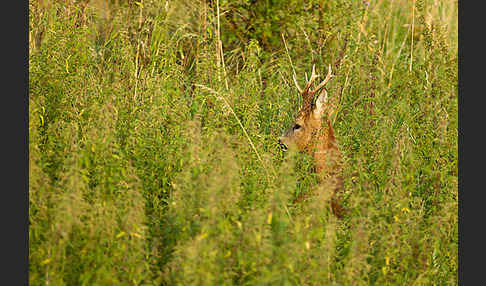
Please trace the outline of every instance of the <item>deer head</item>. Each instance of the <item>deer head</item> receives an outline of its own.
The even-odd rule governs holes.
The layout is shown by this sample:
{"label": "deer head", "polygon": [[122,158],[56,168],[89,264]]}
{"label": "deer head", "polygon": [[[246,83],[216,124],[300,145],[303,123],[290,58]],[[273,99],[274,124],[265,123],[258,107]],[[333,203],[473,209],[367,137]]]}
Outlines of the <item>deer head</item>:
{"label": "deer head", "polygon": [[[323,129],[322,118],[324,114],[329,115],[330,109],[328,102],[328,96],[327,91],[323,88],[332,77],[331,71],[331,67],[329,64],[329,70],[327,75],[323,81],[314,89],[310,90],[312,83],[320,76],[315,73],[315,66],[313,66],[312,73],[303,90],[301,89],[294,74],[293,78],[297,89],[303,99],[303,103],[301,108],[293,125],[278,139],[284,149],[291,148],[295,148],[300,151],[307,151],[311,154],[319,149],[325,149],[334,143],[334,133],[329,119],[327,119],[327,127]],[[314,96],[321,90],[317,97],[314,104]]]}

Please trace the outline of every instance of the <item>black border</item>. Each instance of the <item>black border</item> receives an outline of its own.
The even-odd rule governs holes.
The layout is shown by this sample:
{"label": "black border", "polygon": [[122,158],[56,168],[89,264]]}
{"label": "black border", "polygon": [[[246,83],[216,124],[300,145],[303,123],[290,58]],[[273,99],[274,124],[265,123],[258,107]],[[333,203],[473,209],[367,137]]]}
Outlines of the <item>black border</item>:
{"label": "black border", "polygon": [[29,43],[28,39],[29,29],[28,23],[29,1],[13,1],[5,3],[3,16],[0,21],[4,31],[2,44],[3,68],[4,72],[2,77],[4,85],[2,89],[3,93],[2,101],[3,111],[0,119],[4,127],[2,132],[3,154],[3,176],[2,189],[7,198],[2,201],[2,216],[4,224],[1,230],[3,257],[2,276],[1,280],[3,285],[28,285],[28,268],[29,250],[28,237],[29,233],[28,209],[29,205],[28,188],[29,179],[28,128],[29,108],[28,91],[29,80],[28,57]]}
{"label": "black border", "polygon": [[481,198],[485,185],[480,179],[485,177],[484,156],[478,152],[484,149],[484,142],[480,137],[484,131],[484,105],[480,100],[484,98],[484,76],[482,72],[483,64],[480,57],[484,52],[483,43],[484,31],[484,10],[479,5],[475,7],[470,4],[475,2],[458,0],[458,144],[458,235],[458,285],[484,285],[484,248],[485,240],[482,231],[484,227],[484,204],[485,200]]}

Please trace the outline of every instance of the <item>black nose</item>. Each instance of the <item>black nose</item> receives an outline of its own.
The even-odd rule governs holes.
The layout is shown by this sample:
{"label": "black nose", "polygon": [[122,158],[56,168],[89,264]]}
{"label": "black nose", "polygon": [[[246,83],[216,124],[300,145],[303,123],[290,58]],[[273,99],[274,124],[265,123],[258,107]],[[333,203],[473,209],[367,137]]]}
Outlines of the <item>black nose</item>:
{"label": "black nose", "polygon": [[278,143],[280,147],[283,151],[287,151],[287,146],[283,143],[281,139],[278,139]]}

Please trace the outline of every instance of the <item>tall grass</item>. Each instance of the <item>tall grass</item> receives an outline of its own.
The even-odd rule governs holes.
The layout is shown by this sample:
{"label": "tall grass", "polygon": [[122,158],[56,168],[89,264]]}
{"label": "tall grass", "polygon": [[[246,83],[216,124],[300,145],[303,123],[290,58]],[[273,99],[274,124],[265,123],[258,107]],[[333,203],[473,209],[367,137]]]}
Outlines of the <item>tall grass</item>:
{"label": "tall grass", "polygon": [[[279,4],[239,1],[104,1],[45,0],[29,2],[29,279],[31,285],[438,285],[457,285],[457,1],[285,1]],[[303,203],[294,203],[295,197],[322,187],[312,172],[312,157],[298,153],[281,153],[276,139],[291,123],[301,102],[291,82],[294,69],[300,78],[314,64],[321,75],[331,63],[336,76],[328,83],[330,96],[338,108],[334,124],[344,160],[344,206],[349,210],[341,221],[331,214],[326,192]]]}

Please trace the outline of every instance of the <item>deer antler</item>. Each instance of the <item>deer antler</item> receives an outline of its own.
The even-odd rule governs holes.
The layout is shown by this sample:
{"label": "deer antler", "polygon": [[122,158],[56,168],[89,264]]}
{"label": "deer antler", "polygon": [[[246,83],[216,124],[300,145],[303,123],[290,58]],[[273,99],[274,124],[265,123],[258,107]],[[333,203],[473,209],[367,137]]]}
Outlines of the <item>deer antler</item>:
{"label": "deer antler", "polygon": [[313,95],[327,84],[328,81],[333,77],[331,68],[331,64],[330,66],[329,64],[328,73],[325,79],[313,90],[308,94]]}
{"label": "deer antler", "polygon": [[307,82],[304,88],[304,90],[302,90],[298,84],[294,73],[293,78],[293,79],[297,89],[298,89],[299,93],[304,96],[304,95],[308,94],[308,91],[312,83],[319,75],[315,74],[315,65],[313,65],[313,67],[311,77],[308,81],[307,78],[307,73],[306,76],[306,80]]}
{"label": "deer antler", "polygon": [[307,94],[310,87],[314,80],[318,77],[320,76],[315,73],[315,65],[313,65],[311,76],[309,80],[308,80],[306,85],[303,91],[303,93]]}
{"label": "deer antler", "polygon": [[295,83],[296,87],[300,94],[302,94],[302,90],[298,84],[297,80],[296,79],[295,72],[293,75],[294,85]]}
{"label": "deer antler", "polygon": [[[307,82],[306,85],[303,90],[300,87],[296,79],[295,73],[294,72],[293,77],[294,83],[300,94],[304,95],[307,94],[312,95],[314,94],[327,84],[327,82],[335,75],[332,75],[331,65],[329,65],[329,68],[328,73],[326,77],[316,88],[309,92],[309,89],[314,80],[320,76],[315,73],[315,65],[313,65],[311,77],[310,78]],[[307,80],[307,76],[306,79]]]}
{"label": "deer antler", "polygon": [[315,73],[315,65],[313,65],[311,76],[309,80],[307,81],[307,77],[306,75],[306,80],[307,82],[305,86],[304,89],[301,89],[296,79],[295,72],[293,75],[293,79],[297,89],[302,96],[304,101],[304,105],[311,104],[313,100],[313,95],[326,85],[329,80],[333,77],[331,67],[329,64],[329,68],[328,73],[325,79],[314,89],[310,91],[309,90],[310,87],[315,80],[315,79],[319,77],[320,76]]}

